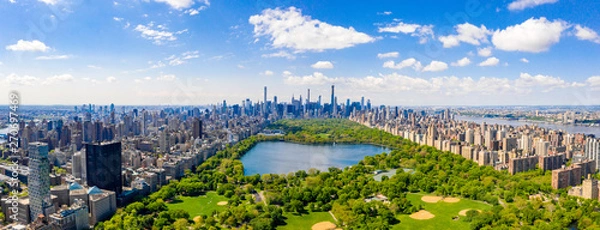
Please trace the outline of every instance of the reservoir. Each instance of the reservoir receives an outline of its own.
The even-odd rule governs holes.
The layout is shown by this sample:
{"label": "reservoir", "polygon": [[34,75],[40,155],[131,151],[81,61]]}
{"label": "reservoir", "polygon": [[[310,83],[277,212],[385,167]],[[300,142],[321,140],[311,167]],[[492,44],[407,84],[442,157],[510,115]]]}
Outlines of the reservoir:
{"label": "reservoir", "polygon": [[371,156],[385,152],[390,152],[390,149],[378,146],[363,144],[348,144],[308,145],[285,142],[260,142],[244,155],[241,159],[244,166],[244,171],[245,175],[264,174],[285,174],[302,170],[307,170],[311,168],[315,168],[323,171],[327,171],[329,167],[343,168],[357,163],[366,156]]}

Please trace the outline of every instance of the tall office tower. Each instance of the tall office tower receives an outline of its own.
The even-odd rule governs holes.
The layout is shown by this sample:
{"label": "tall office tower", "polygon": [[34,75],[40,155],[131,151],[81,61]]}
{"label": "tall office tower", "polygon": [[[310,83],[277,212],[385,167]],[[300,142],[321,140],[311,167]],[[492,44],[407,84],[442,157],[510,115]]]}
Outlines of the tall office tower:
{"label": "tall office tower", "polygon": [[47,217],[54,212],[54,207],[51,200],[50,187],[50,166],[48,158],[48,146],[46,143],[36,142],[31,142],[28,147],[30,160],[29,163],[29,171],[28,182],[30,205],[30,215],[31,219],[35,219],[41,214]]}
{"label": "tall office tower", "polygon": [[322,99],[321,95],[320,94],[318,97],[318,106],[320,107],[322,102],[321,98]]}
{"label": "tall office tower", "polygon": [[333,114],[337,114],[337,97],[334,97],[333,110]]}
{"label": "tall office tower", "polygon": [[264,93],[263,108],[263,112],[266,116],[267,112],[266,114],[267,108],[267,86],[265,86],[264,89]]}
{"label": "tall office tower", "polygon": [[365,105],[364,96],[362,96],[361,99],[361,110],[364,110],[365,109]]}
{"label": "tall office tower", "polygon": [[335,98],[334,89],[334,85],[332,85],[331,88],[331,114],[334,114],[335,112]]}
{"label": "tall office tower", "polygon": [[194,118],[192,126],[192,135],[194,139],[198,138],[202,138],[202,125],[203,125],[202,121],[198,118]]}
{"label": "tall office tower", "polygon": [[85,144],[86,177],[88,186],[96,186],[100,188],[113,191],[117,194],[121,194],[122,190],[122,180],[121,173],[122,169],[121,154],[121,142],[111,142],[113,143]]}
{"label": "tall office tower", "polygon": [[308,89],[307,96],[307,101],[306,99],[307,104],[306,102],[307,106],[310,102],[310,95],[311,97],[310,93],[310,89]]}

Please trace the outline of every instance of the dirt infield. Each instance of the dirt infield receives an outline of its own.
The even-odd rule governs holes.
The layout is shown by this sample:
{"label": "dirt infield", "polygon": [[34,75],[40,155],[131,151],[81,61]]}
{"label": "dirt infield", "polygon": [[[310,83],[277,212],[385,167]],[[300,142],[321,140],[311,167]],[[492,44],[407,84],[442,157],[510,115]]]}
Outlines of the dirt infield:
{"label": "dirt infield", "polygon": [[311,229],[314,230],[331,230],[336,229],[336,225],[333,223],[328,221],[324,221],[313,225]]}
{"label": "dirt infield", "polygon": [[421,220],[425,220],[430,219],[436,216],[429,212],[424,210],[419,210],[421,211],[411,214],[409,217],[413,219]]}
{"label": "dirt infield", "polygon": [[228,201],[221,201],[217,203],[217,205],[222,206],[224,206],[228,204]]}
{"label": "dirt infield", "polygon": [[[461,210],[459,213],[459,215],[464,216],[466,216],[466,213],[471,210],[473,209],[463,209],[465,210]],[[479,212],[481,212],[481,210],[476,210]]]}
{"label": "dirt infield", "polygon": [[460,201],[460,198],[446,197],[448,198],[444,198],[443,201],[449,203],[456,203]]}
{"label": "dirt infield", "polygon": [[424,196],[420,199],[423,201],[429,203],[436,203],[444,198],[440,196]]}

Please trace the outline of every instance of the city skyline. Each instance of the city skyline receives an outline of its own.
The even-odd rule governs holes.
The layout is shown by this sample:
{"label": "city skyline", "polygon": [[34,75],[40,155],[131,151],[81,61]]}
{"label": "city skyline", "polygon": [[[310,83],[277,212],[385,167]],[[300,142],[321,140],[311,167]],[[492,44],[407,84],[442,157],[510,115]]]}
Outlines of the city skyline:
{"label": "city skyline", "polygon": [[469,1],[457,3],[424,2],[399,4],[388,2],[378,4],[360,3],[350,6],[338,2],[259,1],[254,3],[181,0],[87,2],[63,0],[44,0],[25,2],[14,0],[0,1],[0,27],[6,33],[0,36],[0,93],[6,94],[11,90],[20,91],[23,104],[48,105],[80,105],[84,103],[132,105],[179,105],[212,104],[225,100],[234,105],[247,98],[261,102],[263,86],[269,87],[268,101],[276,94],[284,102],[293,96],[306,98],[307,89],[311,90],[311,102],[319,96],[328,97],[331,85],[335,85],[338,105],[348,99],[358,102],[363,96],[378,105],[599,105],[600,75],[593,61],[600,59],[600,23],[585,15],[598,15],[599,2],[576,3],[555,0],[482,3]]}

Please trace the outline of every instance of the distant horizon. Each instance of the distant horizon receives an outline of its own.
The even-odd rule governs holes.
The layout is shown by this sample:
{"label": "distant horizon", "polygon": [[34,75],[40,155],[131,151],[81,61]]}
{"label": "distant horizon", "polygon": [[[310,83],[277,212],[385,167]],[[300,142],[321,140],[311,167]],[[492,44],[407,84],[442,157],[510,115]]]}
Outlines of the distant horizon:
{"label": "distant horizon", "polygon": [[[558,105],[560,104],[552,105],[551,104],[545,105],[390,105],[384,104],[378,105],[372,103],[372,107],[386,106],[395,107],[454,107],[518,107],[600,107],[600,104],[586,105]],[[146,104],[115,104],[113,105],[123,107],[121,106],[130,107],[141,106],[164,107],[188,107],[192,106],[201,107],[208,107],[218,105],[222,105],[222,103],[218,103],[216,104],[174,104],[168,105]],[[83,104],[20,104],[19,106],[23,106],[27,107],[32,106],[61,106],[70,107],[86,105],[96,105],[109,106],[110,104],[81,103]],[[8,108],[8,104],[0,104],[0,108],[4,107]],[[238,103],[231,103],[227,102],[228,106],[231,105],[240,104]],[[346,103],[338,103],[339,106]],[[288,101],[282,102],[290,104]],[[282,103],[281,101],[278,101],[278,103]],[[327,102],[323,104],[329,104]],[[352,102],[358,102],[356,101],[351,101]]]}

